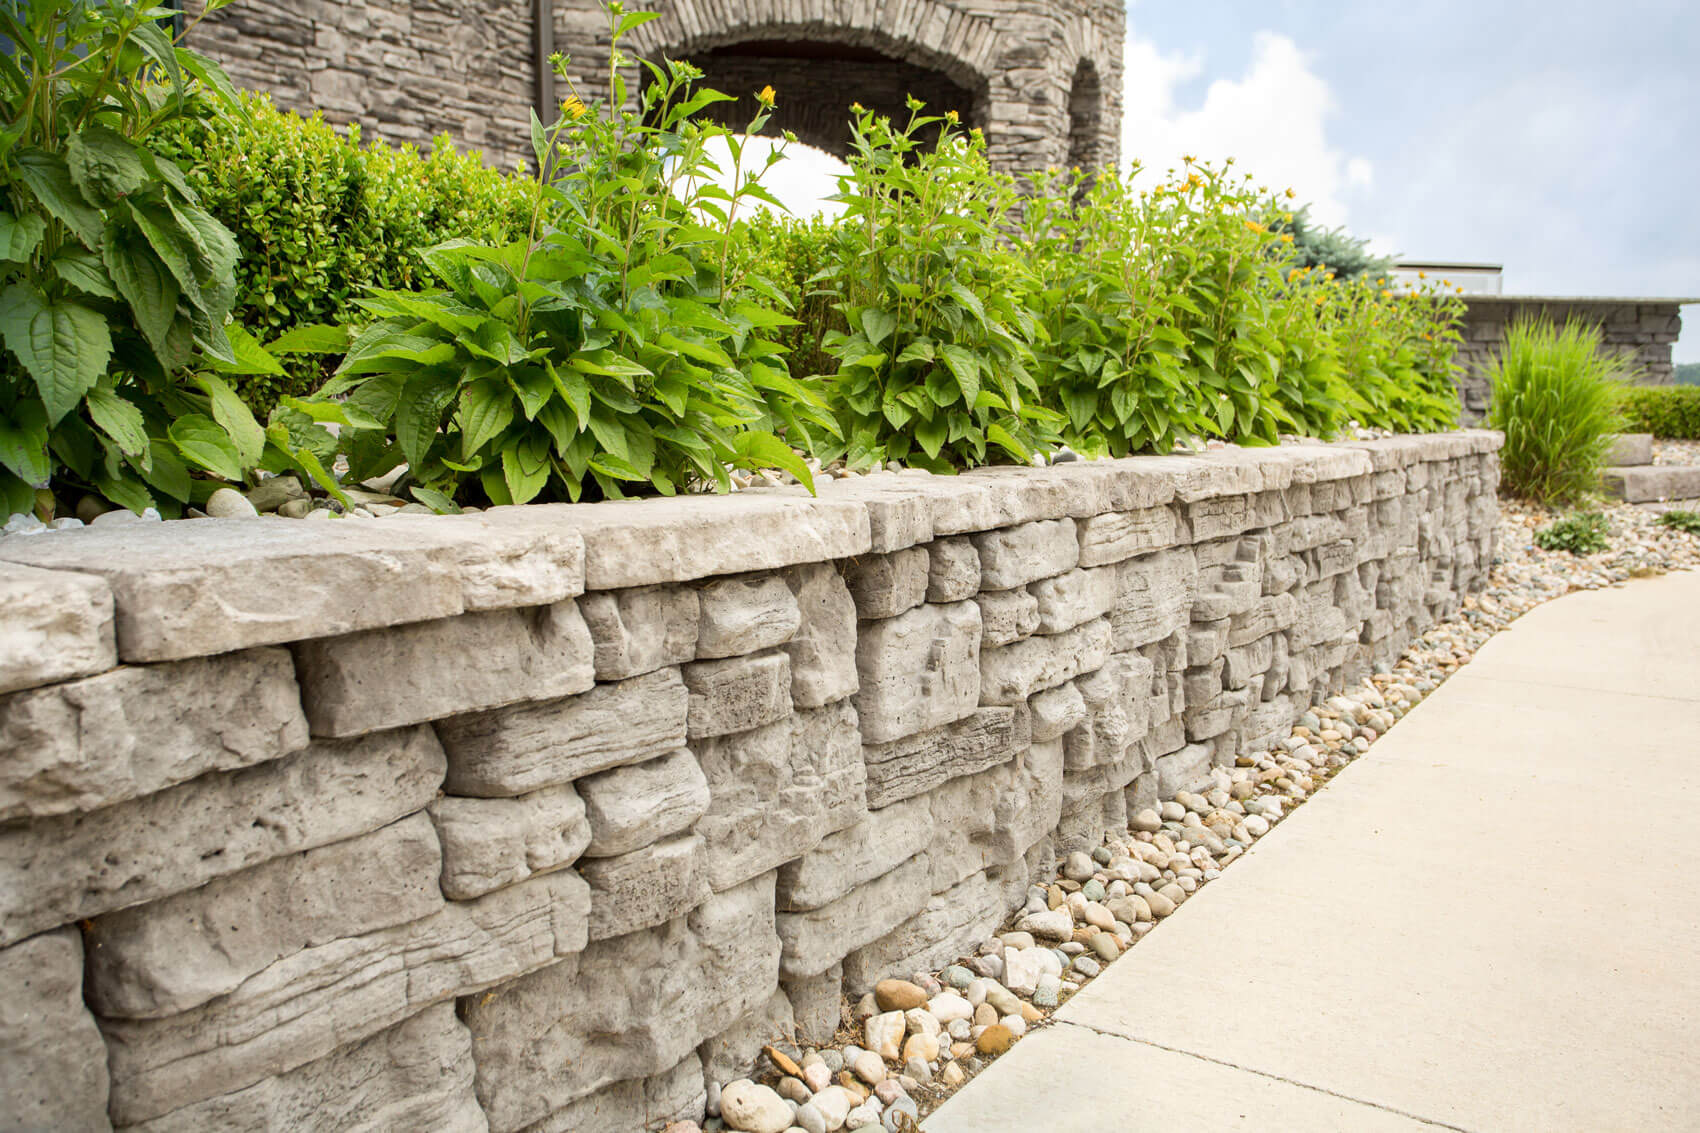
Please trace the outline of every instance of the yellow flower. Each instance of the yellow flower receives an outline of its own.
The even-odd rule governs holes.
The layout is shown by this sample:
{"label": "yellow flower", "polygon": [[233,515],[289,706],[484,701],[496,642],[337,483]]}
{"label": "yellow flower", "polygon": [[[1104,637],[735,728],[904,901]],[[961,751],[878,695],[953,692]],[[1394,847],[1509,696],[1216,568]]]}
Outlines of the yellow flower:
{"label": "yellow flower", "polygon": [[1290,200],[1295,198],[1295,191],[1290,187],[1284,191],[1286,198]]}
{"label": "yellow flower", "polygon": [[1426,271],[1419,271],[1418,273],[1419,279],[1427,279]]}
{"label": "yellow flower", "polygon": [[851,108],[853,112],[861,113],[866,109],[859,101],[851,103]]}
{"label": "yellow flower", "polygon": [[1294,238],[1291,233],[1283,233],[1280,238],[1282,243],[1291,244]]}
{"label": "yellow flower", "polygon": [[1263,224],[1250,220],[1244,222],[1247,229],[1255,233],[1265,233],[1269,230]]}
{"label": "yellow flower", "polygon": [[1392,295],[1391,290],[1383,289],[1380,293],[1382,299],[1391,299]]}
{"label": "yellow flower", "polygon": [[953,109],[946,112],[945,119],[952,124],[957,124],[960,119],[959,112]]}
{"label": "yellow flower", "polygon": [[1461,286],[1455,288],[1457,294],[1461,295],[1465,293],[1465,289]]}
{"label": "yellow flower", "polygon": [[771,85],[765,85],[762,89],[756,96],[758,102],[763,106],[771,109],[775,104],[776,93],[774,89]]}
{"label": "yellow flower", "polygon": [[567,118],[575,121],[584,117],[589,112],[584,104],[576,95],[566,99],[562,105],[562,114]]}
{"label": "yellow flower", "polygon": [[1320,307],[1325,304],[1325,296],[1318,295],[1315,299],[1316,306]]}

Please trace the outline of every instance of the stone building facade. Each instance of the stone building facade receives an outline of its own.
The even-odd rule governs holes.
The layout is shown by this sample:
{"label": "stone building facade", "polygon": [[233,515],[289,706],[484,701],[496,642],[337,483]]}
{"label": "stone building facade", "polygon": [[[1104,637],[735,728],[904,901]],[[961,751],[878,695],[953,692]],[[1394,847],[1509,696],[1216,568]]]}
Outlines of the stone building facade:
{"label": "stone building facade", "polygon": [[[1068,164],[1099,168],[1117,160],[1125,9],[1122,0],[747,0],[732,5],[709,0],[650,0],[662,17],[635,31],[628,46],[645,57],[687,59],[702,67],[710,84],[742,98],[722,109],[727,122],[743,125],[754,111],[753,92],[772,84],[780,104],[769,130],[790,129],[804,142],[841,156],[848,152],[850,103],[898,116],[909,93],[986,131],[994,165],[1013,170]],[[490,0],[473,6],[438,0],[245,0],[213,14],[196,27],[190,42],[222,62],[238,86],[272,92],[280,105],[302,112],[321,110],[332,123],[361,122],[370,134],[395,142],[425,142],[440,132],[506,166],[529,158],[528,111],[553,105],[557,91],[538,63],[553,50],[569,55],[572,81],[595,96],[604,92],[609,37],[606,16],[595,0]],[[202,0],[187,0],[191,19]]]}
{"label": "stone building facade", "polygon": [[1640,384],[1669,385],[1674,379],[1672,347],[1681,333],[1681,306],[1692,301],[1677,298],[1535,297],[1500,295],[1467,295],[1467,309],[1458,359],[1464,369],[1459,386],[1467,416],[1474,418],[1486,413],[1490,392],[1487,366],[1499,353],[1507,327],[1521,318],[1547,317],[1560,324],[1574,318],[1600,326],[1604,349],[1625,354],[1641,371]]}

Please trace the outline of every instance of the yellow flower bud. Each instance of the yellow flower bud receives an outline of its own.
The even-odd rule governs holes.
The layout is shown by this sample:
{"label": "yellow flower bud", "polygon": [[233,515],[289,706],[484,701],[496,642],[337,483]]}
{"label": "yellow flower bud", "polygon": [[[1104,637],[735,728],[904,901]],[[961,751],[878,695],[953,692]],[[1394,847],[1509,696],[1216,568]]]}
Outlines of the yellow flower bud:
{"label": "yellow flower bud", "polygon": [[774,89],[771,85],[765,85],[761,91],[756,95],[757,101],[763,106],[771,109],[775,104],[776,93]]}

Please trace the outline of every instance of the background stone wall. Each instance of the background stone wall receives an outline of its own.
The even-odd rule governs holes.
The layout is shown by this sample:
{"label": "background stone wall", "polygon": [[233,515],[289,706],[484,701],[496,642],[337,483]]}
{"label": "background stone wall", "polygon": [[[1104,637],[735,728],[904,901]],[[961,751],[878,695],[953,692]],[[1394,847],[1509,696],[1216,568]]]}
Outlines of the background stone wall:
{"label": "background stone wall", "polygon": [[994,929],[1058,852],[1092,846],[1142,808],[1281,735],[1309,704],[1367,671],[1484,582],[1493,551],[1498,435],[1467,432],[1378,441],[832,482],[816,499],[791,491],[329,523],[206,520],[93,529],[0,541],[0,1028],[0,1092],[12,1122],[40,1128],[627,1130],[702,1111],[706,1080],[726,1081],[783,1032],[824,1040],[840,1020],[840,993],[952,959]]}
{"label": "background stone wall", "polygon": [[[1120,0],[757,0],[728,5],[701,0],[656,0],[643,6],[662,15],[633,35],[628,48],[651,58],[687,58],[705,68],[708,82],[743,97],[741,106],[719,108],[728,122],[742,127],[753,114],[753,92],[771,82],[780,98],[770,132],[791,128],[803,141],[843,156],[847,151],[846,121],[852,101],[899,116],[908,92],[986,129],[993,163],[1006,169],[1112,164],[1118,154],[1124,6]],[[569,74],[589,96],[606,92],[607,18],[593,0],[548,0],[553,23],[540,37],[534,0],[499,0],[474,6],[429,0],[242,0],[209,16],[191,35],[191,44],[223,62],[237,86],[272,92],[281,106],[305,113],[321,109],[332,123],[361,122],[371,134],[395,142],[423,143],[443,131],[504,167],[530,160],[528,113],[538,103],[537,60],[541,43],[570,56]],[[201,0],[186,0],[191,20]]]}
{"label": "background stone wall", "polygon": [[1499,353],[1507,325],[1521,318],[1545,316],[1560,324],[1573,317],[1600,326],[1605,349],[1623,353],[1644,370],[1640,384],[1667,385],[1673,382],[1672,346],[1681,333],[1681,306],[1673,300],[1597,299],[1564,300],[1472,295],[1466,298],[1468,305],[1458,360],[1465,370],[1459,387],[1467,417],[1480,418],[1491,399],[1486,367]]}

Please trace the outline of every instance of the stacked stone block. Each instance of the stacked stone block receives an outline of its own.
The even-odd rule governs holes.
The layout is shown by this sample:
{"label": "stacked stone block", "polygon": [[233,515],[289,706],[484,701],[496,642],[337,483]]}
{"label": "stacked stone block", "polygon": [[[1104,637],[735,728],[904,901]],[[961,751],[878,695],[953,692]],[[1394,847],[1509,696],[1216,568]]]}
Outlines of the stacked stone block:
{"label": "stacked stone block", "polygon": [[10,994],[0,1017],[0,1108],[25,1128],[630,1130],[701,1112],[707,1082],[735,1076],[782,1033],[823,1041],[839,1023],[841,996],[964,954],[1018,906],[1034,873],[1289,726],[1302,710],[1397,651],[1483,581],[1492,557],[1497,436],[1463,433],[1389,441],[832,482],[815,499],[789,491],[308,526],[272,519],[137,525],[0,542],[0,968]]}

